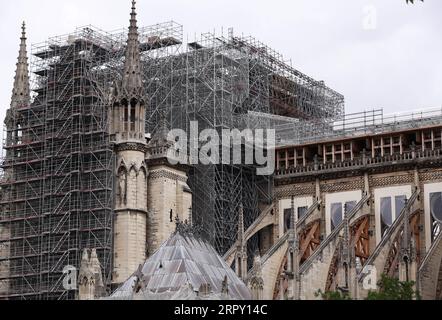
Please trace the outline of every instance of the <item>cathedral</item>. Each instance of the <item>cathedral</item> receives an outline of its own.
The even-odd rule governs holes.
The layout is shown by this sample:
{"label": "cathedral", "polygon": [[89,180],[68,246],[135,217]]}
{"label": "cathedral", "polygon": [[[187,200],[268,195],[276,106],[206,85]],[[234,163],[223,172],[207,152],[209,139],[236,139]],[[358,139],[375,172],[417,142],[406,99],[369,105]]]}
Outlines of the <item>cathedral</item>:
{"label": "cathedral", "polygon": [[[442,109],[433,109],[391,117],[378,110],[348,115],[343,110],[343,96],[317,81],[282,63],[281,56],[252,38],[235,37],[231,31],[227,38],[205,36],[182,49],[181,28],[172,22],[139,29],[135,1],[133,1],[128,34],[110,34],[86,27],[67,37],[55,37],[33,46],[30,76],[24,23],[11,102],[5,121],[5,136],[0,185],[0,299],[23,300],[43,299],[118,300],[311,300],[320,298],[318,292],[343,292],[353,299],[365,299],[383,275],[411,282],[424,300],[442,299]],[[268,178],[254,174],[258,165],[192,164],[174,149],[175,142],[169,138],[169,130],[177,128],[189,131],[189,121],[198,120],[203,129],[273,129],[276,133],[275,162],[275,172]]]}

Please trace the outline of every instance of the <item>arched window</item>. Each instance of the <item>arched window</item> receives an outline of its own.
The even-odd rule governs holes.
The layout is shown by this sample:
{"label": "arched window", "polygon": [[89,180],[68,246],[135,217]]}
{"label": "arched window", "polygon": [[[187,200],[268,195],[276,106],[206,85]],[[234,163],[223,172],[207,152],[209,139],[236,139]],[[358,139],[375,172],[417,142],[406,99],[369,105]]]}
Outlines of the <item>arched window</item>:
{"label": "arched window", "polygon": [[432,239],[434,239],[438,236],[441,231],[442,215],[442,192],[438,192],[436,193],[431,193],[430,196],[430,208],[432,224]]}
{"label": "arched window", "polygon": [[439,193],[431,193],[430,196],[430,208],[432,217],[439,222],[442,222],[442,192],[437,192]]}
{"label": "arched window", "polygon": [[343,208],[342,203],[332,203],[331,206],[331,229],[334,230],[343,220]]}
{"label": "arched window", "polygon": [[130,129],[131,131],[135,131],[136,115],[136,109],[137,101],[136,99],[132,99],[131,101],[130,112]]}
{"label": "arched window", "polygon": [[121,103],[123,110],[123,117],[124,127],[124,131],[126,131],[130,128],[128,126],[129,120],[129,115],[128,104],[127,100],[123,99]]}
{"label": "arched window", "polygon": [[291,209],[289,208],[284,210],[284,233],[288,232],[291,226]]}
{"label": "arched window", "polygon": [[381,225],[381,231],[382,235],[384,235],[387,229],[391,226],[393,222],[392,205],[392,201],[391,197],[380,198],[380,205]]}
{"label": "arched window", "polygon": [[[384,197],[380,199],[380,205],[381,227],[381,232],[382,236],[387,232],[388,228],[390,228],[399,215],[401,214],[405,207],[407,196],[403,195],[393,197]],[[393,201],[394,198],[394,203]]]}

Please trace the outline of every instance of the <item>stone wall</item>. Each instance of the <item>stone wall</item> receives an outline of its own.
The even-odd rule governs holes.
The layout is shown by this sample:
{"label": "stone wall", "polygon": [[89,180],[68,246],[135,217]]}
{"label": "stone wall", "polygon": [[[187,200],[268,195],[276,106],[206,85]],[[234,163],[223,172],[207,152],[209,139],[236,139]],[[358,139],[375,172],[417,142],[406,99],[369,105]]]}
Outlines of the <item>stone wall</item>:
{"label": "stone wall", "polygon": [[[406,170],[398,172],[371,174],[364,178],[364,173],[358,174],[351,178],[336,178],[319,181],[319,199],[322,203],[321,208],[314,213],[314,217],[307,220],[321,219],[321,233],[325,240],[325,194],[350,191],[360,191],[364,193],[367,189],[373,197],[375,188],[376,189],[409,185],[413,192],[416,186],[423,190],[425,185],[442,181],[442,169],[420,169],[418,170]],[[314,260],[308,268],[301,274],[301,299],[316,299],[314,294],[319,289],[324,290],[327,282],[327,277],[339,237],[335,237],[329,244]],[[375,199],[372,197],[354,219],[357,219],[365,215],[370,217],[370,232],[369,245],[371,255],[377,250],[377,255],[372,264],[376,267],[378,279],[384,269],[394,239],[399,231],[393,233],[387,241],[383,243],[381,248],[376,248],[379,242],[376,238],[376,228],[379,227],[375,210]],[[420,274],[420,285],[423,286],[422,294],[424,298],[435,299],[441,267],[442,253],[442,244],[440,249],[434,249],[433,257],[427,259],[427,264]],[[280,183],[276,188],[274,205],[278,206],[281,200],[287,200],[293,197],[316,197],[318,192],[313,181],[288,184],[285,177],[284,184]],[[272,297],[276,282],[280,278],[277,274],[281,267],[283,255],[281,246],[263,265],[264,289],[264,295],[267,299]],[[428,213],[422,214],[419,226],[422,240],[420,250],[423,258],[430,248],[425,243],[425,239],[428,238],[429,224],[425,227],[424,219],[429,220]],[[413,206],[412,211],[420,209],[424,212],[424,203],[427,197],[422,193]],[[283,236],[279,228],[274,228],[276,241]],[[360,284],[359,291],[362,298],[367,294]],[[279,215],[283,214],[282,210],[274,210],[278,216],[274,219],[280,221]]]}
{"label": "stone wall", "polygon": [[113,283],[119,284],[128,279],[146,259],[146,244],[147,236],[146,232],[147,224],[147,170],[144,160],[144,153],[139,151],[129,150],[125,151],[121,151],[117,154],[115,210],[114,229],[114,262]]}
{"label": "stone wall", "polygon": [[169,238],[176,228],[176,218],[178,217],[181,221],[190,220],[190,209],[192,205],[192,196],[189,188],[187,184],[187,175],[182,171],[166,166],[156,166],[149,169],[150,173],[148,181],[148,209],[149,213],[148,224],[148,250],[150,255],[154,253],[161,245],[165,241]]}

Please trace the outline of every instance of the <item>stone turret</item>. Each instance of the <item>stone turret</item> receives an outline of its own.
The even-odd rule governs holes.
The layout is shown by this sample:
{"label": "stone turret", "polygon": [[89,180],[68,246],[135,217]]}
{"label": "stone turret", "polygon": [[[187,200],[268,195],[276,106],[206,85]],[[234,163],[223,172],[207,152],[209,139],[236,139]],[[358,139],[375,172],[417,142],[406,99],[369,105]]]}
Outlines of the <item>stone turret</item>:
{"label": "stone turret", "polygon": [[122,81],[116,83],[112,106],[110,107],[111,133],[112,139],[115,145],[116,159],[116,188],[114,242],[114,257],[113,284],[117,285],[127,279],[139,265],[145,261],[147,249],[147,183],[148,171],[145,161],[147,146],[145,135],[145,102],[141,71],[141,58],[136,15],[135,1],[133,0]]}
{"label": "stone turret", "polygon": [[182,221],[192,221],[192,192],[187,183],[188,179],[187,172],[189,168],[185,165],[172,165],[172,163],[186,163],[186,159],[177,159],[173,147],[175,141],[171,141],[168,136],[169,129],[166,119],[166,115],[163,114],[157,129],[148,145],[148,149],[146,162],[149,168],[148,191],[148,242],[149,254],[153,254],[170,236],[175,230],[175,217]]}
{"label": "stone turret", "polygon": [[122,143],[126,144],[130,142],[134,145],[140,144],[144,146],[146,143],[145,136],[145,101],[142,77],[140,45],[137,24],[136,15],[135,1],[133,1],[128,37],[125,55],[125,60],[122,80],[114,84],[113,103],[110,109],[111,129],[111,133],[114,140],[117,144]]}
{"label": "stone turret", "polygon": [[248,282],[248,285],[252,293],[252,299],[255,300],[263,300],[264,280],[263,281],[262,270],[262,266],[261,257],[259,251],[255,254],[254,262],[252,270],[252,274]]}
{"label": "stone turret", "polygon": [[95,249],[92,249],[90,256],[89,254],[89,250],[85,249],[83,252],[80,268],[78,282],[79,291],[78,294],[78,300],[94,300],[103,296],[105,292],[104,287],[102,276],[102,269]]}

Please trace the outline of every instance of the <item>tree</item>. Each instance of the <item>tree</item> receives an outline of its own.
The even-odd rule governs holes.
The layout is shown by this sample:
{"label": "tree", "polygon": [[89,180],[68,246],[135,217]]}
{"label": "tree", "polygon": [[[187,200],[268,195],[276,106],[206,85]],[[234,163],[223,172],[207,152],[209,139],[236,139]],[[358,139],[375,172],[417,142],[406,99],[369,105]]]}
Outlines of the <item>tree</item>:
{"label": "tree", "polygon": [[[383,274],[380,281],[378,283],[379,289],[377,292],[373,291],[370,291],[366,300],[413,300],[415,299],[420,300],[420,294],[414,290],[415,282],[402,282],[395,278],[391,278]],[[324,300],[352,300],[347,292],[335,291],[322,292],[322,290],[320,290],[315,293],[315,297],[320,297]]]}
{"label": "tree", "polygon": [[377,292],[370,291],[366,300],[409,300],[420,299],[419,294],[413,288],[415,284],[414,282],[402,282],[395,278],[391,278],[383,274],[378,284],[380,290]]}
{"label": "tree", "polygon": [[322,290],[318,290],[315,294],[316,297],[320,297],[324,300],[351,300],[350,296],[347,293],[339,291],[334,291],[322,292]]}

